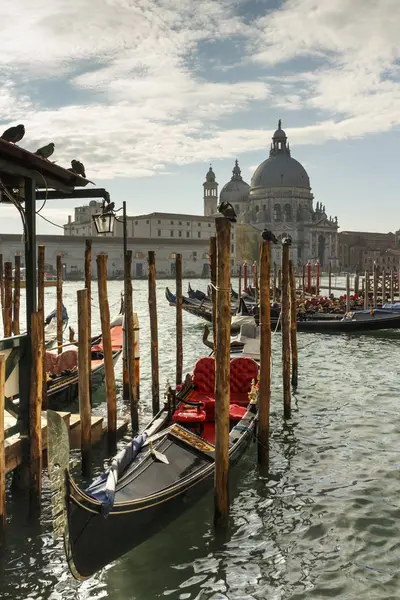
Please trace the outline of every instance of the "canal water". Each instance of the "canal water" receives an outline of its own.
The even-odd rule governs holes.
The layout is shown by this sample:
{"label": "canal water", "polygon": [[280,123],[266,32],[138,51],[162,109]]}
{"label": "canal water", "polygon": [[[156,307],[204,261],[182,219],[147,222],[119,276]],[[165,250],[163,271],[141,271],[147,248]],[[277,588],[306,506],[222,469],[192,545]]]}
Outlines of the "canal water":
{"label": "canal water", "polygon": [[[61,541],[52,540],[47,474],[44,478],[44,501],[40,522],[30,523],[26,515],[27,498],[8,493],[8,544],[5,556],[0,561],[0,599],[73,600],[150,600],[158,598],[186,600],[302,600],[327,598],[397,600],[400,596],[400,483],[399,460],[400,431],[399,406],[399,359],[400,333],[395,331],[358,335],[299,334],[299,390],[293,401],[293,418],[286,424],[282,418],[282,394],[279,332],[273,338],[273,371],[271,437],[271,466],[269,475],[257,469],[255,445],[251,446],[231,476],[231,506],[230,527],[225,539],[216,539],[213,532],[213,497],[211,493],[159,534],[86,582],[79,583],[70,576],[65,560]],[[141,388],[140,409],[143,424],[150,413],[150,346],[146,281],[134,282],[134,303],[140,319]],[[159,326],[161,383],[174,382],[175,313],[163,297],[166,284],[174,291],[174,282],[159,281],[157,291]],[[201,342],[203,323],[184,312],[184,372],[188,372],[196,359],[207,352]],[[76,291],[82,283],[65,283],[64,302],[76,332]],[[108,282],[111,313],[117,313],[122,282]],[[97,295],[93,292],[93,333],[100,329]],[[55,289],[46,289],[46,313],[55,307]],[[97,393],[95,412],[105,413],[104,390]],[[119,399],[119,416],[128,415],[127,406]],[[121,365],[119,361],[116,371],[119,394],[121,382]],[[100,450],[96,457],[96,469],[102,468],[102,455]],[[192,282],[193,287],[205,288],[205,280]]]}

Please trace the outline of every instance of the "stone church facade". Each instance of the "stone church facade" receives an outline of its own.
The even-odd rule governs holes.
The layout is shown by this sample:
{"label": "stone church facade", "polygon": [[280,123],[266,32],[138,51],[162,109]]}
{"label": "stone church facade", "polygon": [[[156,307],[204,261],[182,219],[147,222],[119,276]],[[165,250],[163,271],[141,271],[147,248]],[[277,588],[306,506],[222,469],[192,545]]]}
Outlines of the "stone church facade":
{"label": "stone church facade", "polygon": [[[219,196],[220,201],[229,201],[233,206],[238,216],[238,231],[241,226],[248,232],[253,231],[256,235],[264,228],[271,229],[278,238],[290,236],[292,240],[292,258],[296,264],[319,260],[323,268],[327,267],[330,261],[333,267],[338,266],[338,220],[327,215],[325,206],[318,202],[314,205],[314,198],[311,189],[309,176],[303,166],[292,157],[288,140],[279,120],[278,127],[273,136],[268,158],[260,164],[253,174],[250,185],[243,180],[237,159],[234,166],[231,180],[223,186]],[[217,211],[218,187],[214,173],[211,166],[204,184],[204,215],[211,215]],[[272,261],[280,262],[281,254],[280,246],[272,246]]]}

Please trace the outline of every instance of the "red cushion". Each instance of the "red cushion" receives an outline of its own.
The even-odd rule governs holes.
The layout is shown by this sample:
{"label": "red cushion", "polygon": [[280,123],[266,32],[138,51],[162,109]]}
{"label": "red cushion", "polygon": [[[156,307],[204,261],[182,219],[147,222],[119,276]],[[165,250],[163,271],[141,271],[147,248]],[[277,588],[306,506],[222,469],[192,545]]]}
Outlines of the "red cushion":
{"label": "red cushion", "polygon": [[230,388],[231,394],[248,393],[251,389],[251,383],[253,379],[257,381],[259,367],[256,361],[248,357],[238,357],[231,360],[230,365]]}
{"label": "red cushion", "polygon": [[246,412],[246,408],[242,406],[239,406],[235,404],[231,404],[229,410],[229,416],[231,420],[241,420],[244,416]]}
{"label": "red cushion", "polygon": [[206,412],[202,409],[199,410],[196,408],[193,409],[188,407],[184,407],[186,408],[177,409],[174,413],[172,418],[174,422],[186,423],[190,423],[203,422],[206,420]]}
{"label": "red cushion", "polygon": [[215,417],[215,399],[214,395],[204,393],[202,392],[194,391],[188,396],[188,400],[195,402],[202,402],[204,405],[204,409],[206,413],[206,421],[214,421]]}
{"label": "red cushion", "polygon": [[214,357],[203,357],[198,360],[195,365],[193,370],[192,381],[197,391],[202,392],[209,393],[213,394],[215,386],[215,361]]}

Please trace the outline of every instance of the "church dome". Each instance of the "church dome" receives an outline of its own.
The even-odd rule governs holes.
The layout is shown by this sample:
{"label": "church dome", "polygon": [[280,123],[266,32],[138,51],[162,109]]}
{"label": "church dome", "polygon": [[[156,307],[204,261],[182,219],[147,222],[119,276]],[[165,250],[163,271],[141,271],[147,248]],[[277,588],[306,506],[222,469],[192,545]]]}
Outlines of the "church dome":
{"label": "church dome", "polygon": [[232,177],[230,181],[224,185],[220,193],[220,202],[226,201],[231,203],[247,201],[249,197],[250,185],[244,181],[241,175],[241,170],[238,164],[238,162],[236,159],[235,164],[232,173]]}
{"label": "church dome", "polygon": [[308,174],[302,165],[296,160],[291,157],[289,146],[285,132],[281,128],[281,121],[279,120],[278,127],[273,136],[269,158],[259,165],[253,175],[251,182],[251,188],[265,188],[285,186],[288,187],[297,187],[310,189],[310,182]]}

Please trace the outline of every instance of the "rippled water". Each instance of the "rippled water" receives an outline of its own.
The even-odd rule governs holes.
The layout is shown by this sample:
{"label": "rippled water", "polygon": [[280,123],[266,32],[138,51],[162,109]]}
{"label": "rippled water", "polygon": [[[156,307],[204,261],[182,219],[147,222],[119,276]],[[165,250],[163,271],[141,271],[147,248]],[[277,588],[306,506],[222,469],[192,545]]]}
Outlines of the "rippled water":
{"label": "rippled water", "polygon": [[[400,335],[397,331],[354,336],[299,334],[300,377],[298,394],[293,400],[293,417],[287,424],[282,420],[282,388],[280,382],[280,334],[273,338],[273,375],[271,435],[271,466],[269,476],[257,469],[255,446],[251,447],[231,476],[231,519],[226,539],[216,539],[212,529],[213,499],[212,493],[154,538],[86,582],[78,583],[69,575],[60,541],[53,542],[50,531],[49,496],[45,485],[43,511],[40,523],[29,524],[26,517],[27,498],[9,496],[8,547],[0,569],[1,599],[87,599],[150,600],[154,598],[191,599],[292,600],[334,598],[396,600],[400,595],[400,482],[398,454],[400,427],[398,415],[399,348]],[[150,381],[147,294],[147,282],[135,282],[134,298],[140,321],[141,363],[141,411],[144,421],[151,403],[149,392]],[[161,382],[174,381],[174,310],[164,301],[164,286],[173,282],[158,282]],[[201,342],[202,323],[184,312],[184,369],[188,372],[195,359],[205,352]],[[73,323],[76,315],[76,291],[81,285],[67,283],[63,296]],[[109,282],[111,312],[117,312],[122,282]],[[46,290],[46,310],[54,308],[55,290]],[[103,392],[98,395],[97,411],[104,411]],[[94,310],[93,331],[99,329],[98,311]],[[205,281],[191,282],[203,290]],[[119,386],[121,366],[119,362],[116,370]],[[127,409],[119,400],[120,416]]]}

